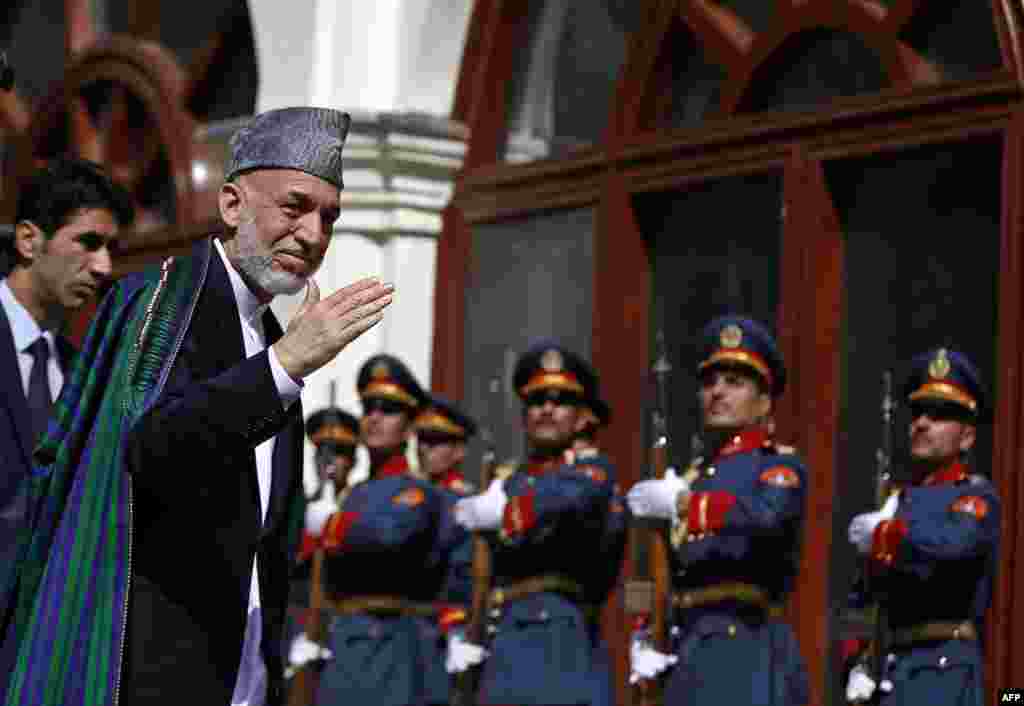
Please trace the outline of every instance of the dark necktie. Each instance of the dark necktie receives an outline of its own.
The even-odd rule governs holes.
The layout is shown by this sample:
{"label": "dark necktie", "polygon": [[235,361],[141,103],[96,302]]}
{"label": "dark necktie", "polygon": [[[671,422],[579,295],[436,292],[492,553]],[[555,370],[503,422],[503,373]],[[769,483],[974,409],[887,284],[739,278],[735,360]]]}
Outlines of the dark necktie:
{"label": "dark necktie", "polygon": [[47,426],[53,401],[50,389],[48,371],[48,363],[50,355],[50,347],[44,337],[40,336],[37,340],[30,345],[27,350],[33,357],[34,361],[30,373],[27,400],[32,422],[33,434],[33,443],[37,443]]}

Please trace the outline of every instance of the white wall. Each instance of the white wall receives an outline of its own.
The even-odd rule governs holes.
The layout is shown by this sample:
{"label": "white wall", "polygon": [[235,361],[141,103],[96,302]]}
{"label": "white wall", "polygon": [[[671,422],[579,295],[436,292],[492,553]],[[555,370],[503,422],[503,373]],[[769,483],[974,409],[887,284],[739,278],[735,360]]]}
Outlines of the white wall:
{"label": "white wall", "polygon": [[[249,0],[260,72],[258,111],[294,105],[316,105],[362,113],[418,111],[446,118],[450,109],[472,0]],[[372,354],[386,351],[403,359],[426,388],[430,384],[436,244],[430,237],[387,234],[395,213],[382,212],[378,218],[362,210],[351,215],[349,228],[357,218],[381,224],[375,237],[345,232],[344,211],[323,267],[316,277],[324,296],[363,276],[375,275],[396,285],[396,298],[383,322],[340,354],[336,360],[307,379],[302,398],[306,416],[329,403],[330,381],[337,383],[337,404],[354,413],[359,413],[355,384],[359,366]],[[274,307],[284,326],[301,301],[302,294],[275,302]],[[312,484],[311,446],[307,444],[307,487]],[[356,470],[365,470],[365,458]]]}

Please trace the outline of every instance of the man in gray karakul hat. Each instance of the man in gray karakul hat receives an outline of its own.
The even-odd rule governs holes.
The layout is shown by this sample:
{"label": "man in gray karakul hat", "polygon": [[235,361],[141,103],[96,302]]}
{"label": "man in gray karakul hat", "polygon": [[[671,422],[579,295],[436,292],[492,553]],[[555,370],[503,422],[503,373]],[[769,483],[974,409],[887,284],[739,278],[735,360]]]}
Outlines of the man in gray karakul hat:
{"label": "man in gray karakul hat", "polygon": [[[34,571],[21,588],[39,593],[31,624],[41,621],[49,598],[92,606],[98,594],[114,607],[83,618],[64,632],[24,634],[22,654],[30,655],[32,666],[19,680],[15,703],[28,703],[54,674],[68,680],[63,696],[100,692],[91,703],[180,703],[270,705],[282,701],[282,633],[289,582],[304,514],[302,483],[303,418],[299,396],[305,377],[330,362],[350,342],[381,320],[394,288],[374,278],[363,279],[322,299],[312,276],[323,261],[340,208],[343,145],[350,122],[348,114],[320,108],[289,108],[260,114],[233,137],[227,178],[218,195],[223,230],[195,243],[190,254],[118,282],[97,312],[75,383],[64,387],[58,416],[40,450],[56,475],[75,476],[96,484],[95,500],[125,519],[121,525],[70,518],[84,535],[73,539],[113,547],[106,566],[76,573],[97,578],[57,584],[48,571]],[[305,301],[283,332],[268,305],[276,295],[296,293],[306,286]],[[44,539],[52,545],[47,564],[60,560],[63,534]],[[88,511],[69,502],[63,516]],[[83,628],[99,639],[79,640]]]}

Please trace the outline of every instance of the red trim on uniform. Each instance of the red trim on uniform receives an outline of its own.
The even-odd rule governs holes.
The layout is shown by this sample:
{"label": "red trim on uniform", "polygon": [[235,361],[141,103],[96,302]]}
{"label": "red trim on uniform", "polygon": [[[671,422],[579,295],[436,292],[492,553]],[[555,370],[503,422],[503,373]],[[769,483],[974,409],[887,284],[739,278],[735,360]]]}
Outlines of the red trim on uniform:
{"label": "red trim on uniform", "polygon": [[885,566],[892,566],[900,544],[908,532],[908,526],[902,518],[896,518],[891,520],[886,520],[879,523],[874,532],[872,541],[871,558]]}
{"label": "red trim on uniform", "polygon": [[559,467],[563,461],[562,456],[546,458],[541,459],[531,458],[526,466],[525,471],[528,475],[535,476],[539,476],[552,469]]}
{"label": "red trim on uniform", "polygon": [[503,522],[502,526],[503,532],[506,536],[511,536],[525,532],[532,528],[536,523],[535,500],[535,492],[532,490],[524,495],[512,497],[507,503],[503,513]]}
{"label": "red trim on uniform", "polygon": [[447,634],[452,627],[465,623],[468,618],[467,611],[462,606],[445,605],[438,612],[438,624],[439,628],[443,634]]}
{"label": "red trim on uniform", "polygon": [[968,471],[966,466],[960,461],[955,461],[950,464],[928,475],[922,482],[922,486],[928,486],[950,484],[962,481],[968,479]]}
{"label": "red trim on uniform", "polygon": [[730,492],[718,490],[719,491],[710,491],[706,493],[708,497],[708,506],[706,510],[704,531],[718,532],[724,527],[727,514],[736,502],[736,496]]}
{"label": "red trim on uniform", "polygon": [[404,453],[400,452],[393,455],[375,469],[371,469],[371,477],[376,479],[406,475],[410,470],[409,465]]}
{"label": "red trim on uniform", "polygon": [[759,481],[766,484],[781,487],[788,488],[799,487],[801,483],[798,472],[789,467],[780,465],[768,468],[761,472],[759,476]]}
{"label": "red trim on uniform", "polygon": [[310,560],[317,548],[319,543],[317,538],[304,529],[300,549],[297,559],[297,563],[303,563]]}
{"label": "red trim on uniform", "polygon": [[695,493],[691,495],[687,511],[687,526],[691,533],[715,532],[721,530],[725,523],[725,517],[736,501],[736,496],[727,491],[716,490]]}
{"label": "red trim on uniform", "polygon": [[321,541],[323,546],[326,551],[331,552],[343,548],[345,537],[352,525],[359,518],[360,513],[349,511],[336,512],[329,518],[323,535]]}
{"label": "red trim on uniform", "polygon": [[950,507],[955,512],[960,512],[969,514],[980,520],[987,516],[989,509],[988,503],[983,497],[973,495],[959,497]]}
{"label": "red trim on uniform", "polygon": [[457,466],[451,468],[444,472],[439,482],[440,486],[446,489],[460,491],[465,489],[465,478]]}
{"label": "red trim on uniform", "polygon": [[748,452],[762,448],[771,443],[771,438],[769,433],[763,429],[759,428],[753,428],[741,432],[733,436],[729,440],[718,452],[716,456],[716,460],[720,458],[740,453]]}
{"label": "red trim on uniform", "polygon": [[843,664],[847,664],[858,657],[867,649],[868,645],[867,640],[855,638],[841,640],[841,659]]}

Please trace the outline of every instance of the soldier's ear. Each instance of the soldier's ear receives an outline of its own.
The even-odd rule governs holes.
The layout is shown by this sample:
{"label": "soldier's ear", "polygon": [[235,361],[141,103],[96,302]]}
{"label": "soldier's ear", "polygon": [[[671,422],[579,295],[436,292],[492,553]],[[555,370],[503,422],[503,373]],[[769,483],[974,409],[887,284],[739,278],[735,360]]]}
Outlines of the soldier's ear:
{"label": "soldier's ear", "polygon": [[962,427],[960,438],[959,448],[962,453],[966,453],[972,449],[975,443],[977,435],[976,427],[972,424],[963,424]]}
{"label": "soldier's ear", "polygon": [[763,388],[759,388],[759,392],[757,400],[757,416],[760,418],[765,419],[770,417],[772,412],[772,397],[770,393]]}

